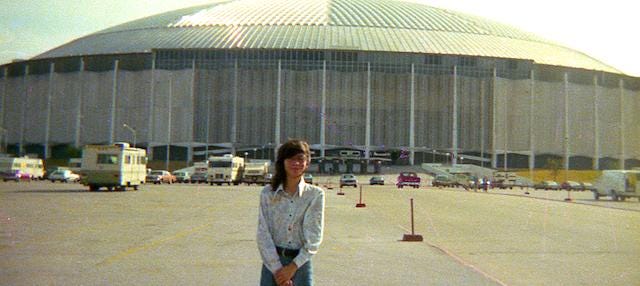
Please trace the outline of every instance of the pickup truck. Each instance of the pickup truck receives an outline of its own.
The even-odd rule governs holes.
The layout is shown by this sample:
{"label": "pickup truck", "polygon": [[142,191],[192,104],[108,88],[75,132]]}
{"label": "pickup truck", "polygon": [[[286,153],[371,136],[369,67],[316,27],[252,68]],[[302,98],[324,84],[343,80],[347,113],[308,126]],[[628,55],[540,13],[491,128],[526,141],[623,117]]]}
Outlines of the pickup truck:
{"label": "pickup truck", "polygon": [[405,186],[410,186],[415,188],[419,188],[420,187],[421,179],[419,178],[415,172],[401,172],[398,176],[396,185],[398,188],[402,188]]}

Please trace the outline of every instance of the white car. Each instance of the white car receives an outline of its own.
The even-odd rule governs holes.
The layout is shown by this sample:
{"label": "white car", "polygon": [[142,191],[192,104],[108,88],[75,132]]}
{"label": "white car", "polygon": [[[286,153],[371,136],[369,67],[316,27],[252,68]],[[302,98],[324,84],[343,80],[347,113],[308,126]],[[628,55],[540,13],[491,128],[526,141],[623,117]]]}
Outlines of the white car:
{"label": "white car", "polygon": [[52,182],[60,181],[61,182],[79,182],[80,178],[80,176],[79,175],[74,173],[70,170],[57,170],[53,172],[48,176],[48,179]]}

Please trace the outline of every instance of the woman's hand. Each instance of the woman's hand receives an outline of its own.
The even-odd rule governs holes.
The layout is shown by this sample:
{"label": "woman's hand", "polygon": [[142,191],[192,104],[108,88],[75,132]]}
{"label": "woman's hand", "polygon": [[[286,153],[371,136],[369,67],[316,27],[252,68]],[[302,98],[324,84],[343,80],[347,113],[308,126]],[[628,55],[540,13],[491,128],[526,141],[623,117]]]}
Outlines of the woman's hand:
{"label": "woman's hand", "polygon": [[295,263],[291,263],[276,271],[276,276],[275,274],[276,281],[278,285],[292,285],[292,283],[290,284],[285,284],[291,282],[291,280],[298,268],[296,264]]}

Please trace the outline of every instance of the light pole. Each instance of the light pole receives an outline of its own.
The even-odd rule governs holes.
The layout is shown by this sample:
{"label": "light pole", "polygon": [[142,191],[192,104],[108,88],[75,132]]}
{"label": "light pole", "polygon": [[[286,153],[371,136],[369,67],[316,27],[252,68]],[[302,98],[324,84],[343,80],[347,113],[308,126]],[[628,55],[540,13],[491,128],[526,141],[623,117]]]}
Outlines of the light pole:
{"label": "light pole", "polygon": [[249,152],[248,154],[248,152],[244,152],[244,156],[245,162],[247,160]]}
{"label": "light pole", "polygon": [[432,150],[432,163],[435,163],[435,158],[436,150],[434,150],[436,149]]}
{"label": "light pole", "polygon": [[2,135],[2,141],[0,141],[1,144],[2,142],[2,148],[3,146],[2,152],[7,153],[8,153],[7,150],[7,130],[4,128],[0,127],[0,131]]}
{"label": "light pole", "polygon": [[451,155],[448,151],[446,154],[445,152],[446,158],[446,163],[448,166],[449,163],[449,158],[450,160],[449,156]]}
{"label": "light pole", "polygon": [[131,131],[132,132],[133,140],[133,146],[135,149],[136,145],[136,133],[135,129],[134,129],[125,123],[124,122],[123,127]]}
{"label": "light pole", "polygon": [[257,150],[259,149],[255,148],[253,150],[253,158],[256,159],[257,159]]}

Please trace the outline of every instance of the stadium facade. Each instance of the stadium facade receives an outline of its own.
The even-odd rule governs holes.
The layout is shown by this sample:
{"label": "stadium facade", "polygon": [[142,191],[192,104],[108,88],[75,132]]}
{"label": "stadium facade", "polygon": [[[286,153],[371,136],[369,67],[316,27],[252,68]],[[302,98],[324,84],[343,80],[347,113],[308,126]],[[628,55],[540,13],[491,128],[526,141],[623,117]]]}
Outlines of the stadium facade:
{"label": "stadium facade", "polygon": [[393,153],[393,160],[411,163],[464,159],[465,163],[524,168],[544,167],[552,157],[563,160],[566,168],[590,169],[631,168],[640,164],[640,81],[582,53],[500,23],[465,14],[418,4],[387,0],[283,0],[269,1],[235,0],[174,11],[126,23],[75,40],[33,58],[4,65],[0,69],[1,123],[4,143],[12,153],[38,153],[48,158],[58,147],[137,140],[136,145],[146,147],[156,160],[203,160],[207,154],[230,152],[265,158],[287,137],[305,138],[312,144],[317,158],[327,158],[344,149],[361,151],[365,165],[374,152]]}

